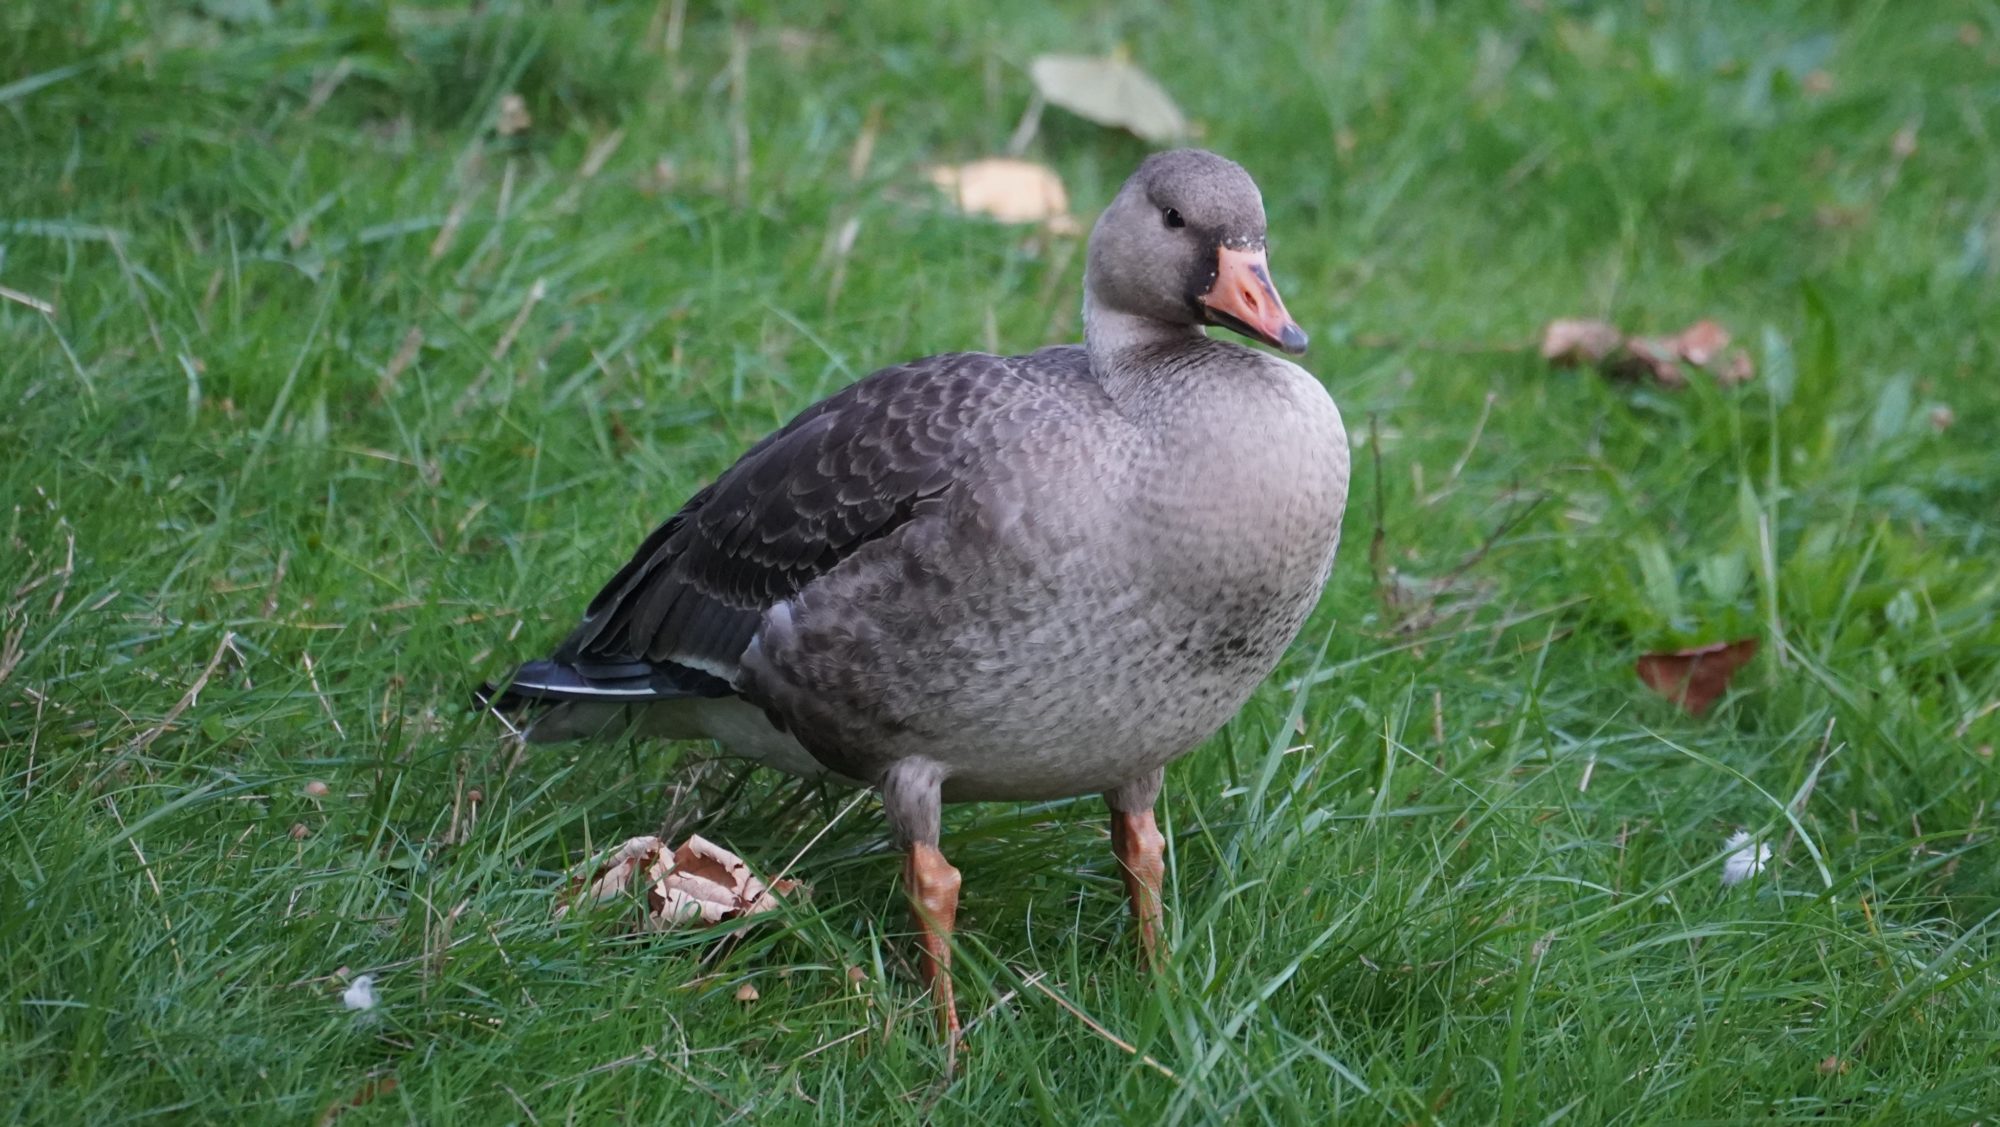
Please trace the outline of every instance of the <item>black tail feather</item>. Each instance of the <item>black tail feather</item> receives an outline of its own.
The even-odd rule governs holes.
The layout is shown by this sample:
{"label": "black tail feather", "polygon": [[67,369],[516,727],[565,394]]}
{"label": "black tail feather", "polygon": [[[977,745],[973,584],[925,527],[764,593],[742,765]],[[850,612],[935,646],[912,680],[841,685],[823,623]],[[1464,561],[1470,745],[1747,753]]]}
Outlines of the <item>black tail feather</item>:
{"label": "black tail feather", "polygon": [[730,684],[717,676],[683,666],[642,662],[571,664],[539,659],[522,665],[505,684],[485,683],[473,691],[473,708],[480,711],[491,710],[512,715],[537,707],[573,701],[608,703],[636,703],[692,697],[722,697],[734,694]]}

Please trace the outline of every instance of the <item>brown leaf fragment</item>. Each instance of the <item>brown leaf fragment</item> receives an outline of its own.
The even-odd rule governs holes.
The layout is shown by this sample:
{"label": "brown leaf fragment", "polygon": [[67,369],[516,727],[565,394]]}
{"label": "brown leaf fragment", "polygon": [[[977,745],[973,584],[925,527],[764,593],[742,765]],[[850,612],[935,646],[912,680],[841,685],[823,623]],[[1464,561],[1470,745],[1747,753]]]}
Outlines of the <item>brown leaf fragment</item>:
{"label": "brown leaf fragment", "polygon": [[799,886],[797,881],[782,880],[768,886],[752,874],[748,865],[736,855],[695,834],[670,851],[660,838],[648,835],[630,839],[597,865],[588,879],[576,879],[555,907],[556,918],[561,919],[579,899],[600,902],[627,894],[632,888],[644,886],[647,913],[643,925],[646,930],[666,930],[693,924],[711,925],[771,910]]}
{"label": "brown leaf fragment", "polygon": [[1716,321],[1705,319],[1691,324],[1673,339],[1675,351],[1686,361],[1699,367],[1706,367],[1730,344],[1731,337],[1728,331]]}
{"label": "brown leaf fragment", "polygon": [[580,896],[592,902],[600,902],[626,894],[636,880],[649,882],[659,879],[671,863],[667,856],[665,843],[657,837],[646,835],[629,839],[598,864],[587,880],[573,880],[567,892],[558,901],[554,913],[556,919],[563,918]]}
{"label": "brown leaf fragment", "polygon": [[1702,318],[1671,336],[1628,335],[1611,323],[1592,319],[1556,319],[1544,326],[1540,355],[1557,366],[1593,365],[1610,378],[1651,382],[1674,390],[1687,385],[1689,366],[1711,372],[1720,383],[1737,385],[1754,377],[1754,363],[1746,351],[1730,348],[1732,334],[1717,321]]}
{"label": "brown leaf fragment", "polygon": [[1724,385],[1733,386],[1749,382],[1755,378],[1755,363],[1747,351],[1739,348],[1729,350],[1724,357],[1720,366],[1714,370],[1715,378]]}
{"label": "brown leaf fragment", "polygon": [[965,214],[982,216],[1011,224],[1041,223],[1058,234],[1077,234],[1082,228],[1070,213],[1066,190],[1059,174],[1046,166],[1030,161],[1008,158],[988,158],[954,166],[933,166],[926,171],[929,178]]}
{"label": "brown leaf fragment", "polygon": [[1186,138],[1189,125],[1176,103],[1152,77],[1122,56],[1041,55],[1030,61],[1030,77],[1040,95],[1048,102],[1101,125],[1125,129],[1141,138],[1157,144],[1170,144]]}
{"label": "brown leaf fragment", "polygon": [[1561,367],[1601,363],[1619,348],[1624,336],[1616,326],[1604,321],[1585,319],[1558,319],[1549,322],[1544,328],[1540,352],[1544,359]]}
{"label": "brown leaf fragment", "polygon": [[1664,386],[1675,389],[1686,386],[1687,378],[1681,366],[1679,349],[1675,338],[1630,337],[1625,341],[1623,352],[1604,368],[1606,373],[1618,378],[1637,380],[1649,378]]}
{"label": "brown leaf fragment", "polygon": [[1726,691],[1735,673],[1755,656],[1760,644],[1756,637],[1669,652],[1647,654],[1637,659],[1636,672],[1643,683],[1694,716],[1703,716]]}

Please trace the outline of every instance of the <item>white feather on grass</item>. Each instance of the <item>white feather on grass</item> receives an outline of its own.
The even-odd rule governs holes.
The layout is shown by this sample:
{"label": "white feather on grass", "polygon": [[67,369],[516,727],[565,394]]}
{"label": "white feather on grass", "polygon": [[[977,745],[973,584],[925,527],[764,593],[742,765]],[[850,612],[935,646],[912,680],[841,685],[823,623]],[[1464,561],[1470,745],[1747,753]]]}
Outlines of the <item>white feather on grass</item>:
{"label": "white feather on grass", "polygon": [[1726,887],[1734,886],[1761,872],[1771,855],[1769,844],[1753,840],[1746,831],[1738,831],[1727,840],[1725,847],[1732,850],[1725,859],[1721,875],[1722,884]]}

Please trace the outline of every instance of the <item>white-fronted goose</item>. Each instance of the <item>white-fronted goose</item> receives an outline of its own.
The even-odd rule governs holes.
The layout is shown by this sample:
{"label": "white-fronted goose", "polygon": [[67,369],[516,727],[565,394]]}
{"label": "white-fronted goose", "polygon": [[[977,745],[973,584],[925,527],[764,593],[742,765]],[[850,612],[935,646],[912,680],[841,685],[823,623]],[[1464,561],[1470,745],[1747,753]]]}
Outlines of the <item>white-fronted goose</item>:
{"label": "white-fronted goose", "polygon": [[1158,960],[1163,841],[1152,814],[1166,764],[1203,742],[1237,711],[1279,659],[1318,597],[1335,555],[1349,478],[1348,440],[1339,413],[1319,382],[1292,362],[1204,334],[1214,324],[1297,355],[1307,344],[1267,275],[1262,197],[1241,166],[1205,151],[1179,150],[1146,159],[1097,222],[1088,244],[1084,342],[1013,357],[955,352],[880,370],[811,407],[753,448],[656,531],[590,603],[583,622],[549,659],[526,663],[490,703],[523,715],[536,742],[619,733],[717,740],[733,752],[794,773],[875,787],[905,860],[928,976],[949,1033],[956,1035],[948,956],[960,877],[938,850],[941,802],[1104,795],[1146,962]]}

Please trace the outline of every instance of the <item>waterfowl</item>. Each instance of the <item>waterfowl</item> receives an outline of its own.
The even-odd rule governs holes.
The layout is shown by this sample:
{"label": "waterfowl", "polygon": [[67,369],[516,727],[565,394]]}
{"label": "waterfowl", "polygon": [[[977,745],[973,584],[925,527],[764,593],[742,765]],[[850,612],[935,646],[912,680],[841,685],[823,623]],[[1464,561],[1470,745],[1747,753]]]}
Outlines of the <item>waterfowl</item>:
{"label": "waterfowl", "polygon": [[1179,149],[1147,158],[1096,222],[1086,252],[1084,342],[1013,356],[946,353],[879,370],[812,406],[758,444],[654,531],[589,604],[580,626],[546,659],[528,662],[483,699],[521,717],[533,742],[619,734],[715,740],[732,752],[789,772],[874,788],[906,860],[904,875],[922,945],[921,965],[951,1038],[959,1030],[948,967],[960,877],[938,849],[941,803],[1103,794],[1145,964],[1159,961],[1164,842],[1153,813],[1165,766],[1217,732],[1272,670],[1316,602],[1334,560],[1348,488],[1349,446],[1340,414],[1321,383],[1290,360],[1205,334],[1216,325],[1296,356],[1307,346],[1268,275],[1263,200],[1245,169],[1211,152]]}

